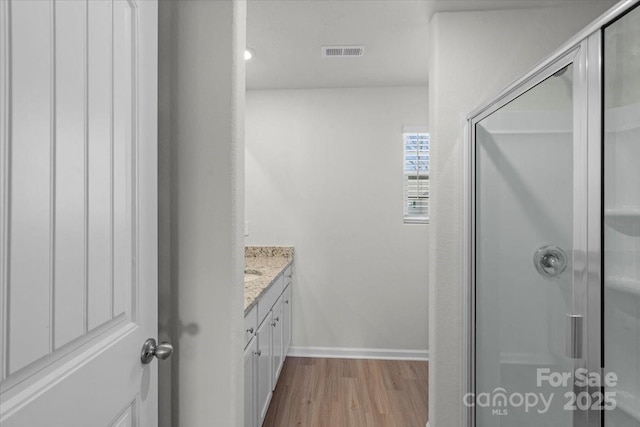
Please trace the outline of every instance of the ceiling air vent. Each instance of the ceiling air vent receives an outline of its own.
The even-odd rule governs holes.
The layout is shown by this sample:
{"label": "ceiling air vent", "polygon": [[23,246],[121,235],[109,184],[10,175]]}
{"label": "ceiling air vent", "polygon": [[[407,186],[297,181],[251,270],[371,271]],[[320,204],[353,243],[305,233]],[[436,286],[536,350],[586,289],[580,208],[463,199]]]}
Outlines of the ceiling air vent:
{"label": "ceiling air vent", "polygon": [[364,52],[364,46],[322,46],[322,57],[356,57],[363,56]]}

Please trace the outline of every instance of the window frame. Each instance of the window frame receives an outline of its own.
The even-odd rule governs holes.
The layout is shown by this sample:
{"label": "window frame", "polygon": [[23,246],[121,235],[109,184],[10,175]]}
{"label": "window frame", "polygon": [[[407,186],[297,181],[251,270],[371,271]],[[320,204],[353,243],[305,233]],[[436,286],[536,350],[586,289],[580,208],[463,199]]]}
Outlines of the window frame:
{"label": "window frame", "polygon": [[[403,224],[429,224],[431,207],[430,200],[430,187],[431,183],[430,162],[430,153],[431,143],[430,134],[426,126],[403,126],[402,135],[403,187],[402,200],[403,198]],[[425,155],[426,171],[420,172],[420,164],[418,164],[416,172],[408,171],[406,167],[407,157],[407,134],[426,134],[427,142],[427,146]],[[426,215],[408,214],[408,207],[409,200],[408,191],[408,183],[412,175],[417,181],[425,178],[428,184],[427,191],[426,203]],[[417,150],[419,152],[417,161],[420,162],[421,151]]]}

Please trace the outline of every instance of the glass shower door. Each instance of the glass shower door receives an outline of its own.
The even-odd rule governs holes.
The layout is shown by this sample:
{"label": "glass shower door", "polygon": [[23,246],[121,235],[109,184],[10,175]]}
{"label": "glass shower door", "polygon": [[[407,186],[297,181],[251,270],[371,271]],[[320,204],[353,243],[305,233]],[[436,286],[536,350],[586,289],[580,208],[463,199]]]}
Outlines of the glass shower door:
{"label": "glass shower door", "polygon": [[[580,187],[580,172],[576,173],[579,147],[574,130],[574,111],[580,106],[576,93],[577,65],[567,58],[549,72],[547,78],[475,124],[475,305],[475,361],[474,406],[476,427],[572,426],[577,413],[566,409],[567,399],[564,394],[573,392],[574,382],[558,376],[573,371],[581,362],[581,314],[575,296],[583,285],[574,280],[577,252],[573,243],[580,240],[580,224],[576,224],[574,189]],[[568,343],[568,328],[573,327],[574,341]]]}
{"label": "glass shower door", "polygon": [[631,11],[604,29],[604,219],[603,227],[604,247],[604,369],[617,375],[617,384],[605,390],[615,394],[616,408],[604,412],[604,426],[609,427],[640,427],[640,6]]}

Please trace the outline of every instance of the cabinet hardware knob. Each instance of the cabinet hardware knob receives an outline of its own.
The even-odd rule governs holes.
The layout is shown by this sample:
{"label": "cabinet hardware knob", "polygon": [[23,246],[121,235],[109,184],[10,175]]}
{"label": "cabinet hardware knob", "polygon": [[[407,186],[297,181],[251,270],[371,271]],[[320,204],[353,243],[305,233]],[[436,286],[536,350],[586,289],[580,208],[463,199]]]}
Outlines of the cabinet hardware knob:
{"label": "cabinet hardware knob", "polygon": [[277,323],[276,322],[272,322],[271,325],[273,327],[277,326]]}
{"label": "cabinet hardware knob", "polygon": [[275,322],[278,322],[279,321],[279,317],[276,317],[275,320]]}
{"label": "cabinet hardware knob", "polygon": [[247,332],[251,334],[255,333],[254,332],[254,328],[252,327],[248,328],[250,329],[246,329],[246,333]]}
{"label": "cabinet hardware knob", "polygon": [[284,301],[286,304],[289,304],[289,300],[288,299]]}
{"label": "cabinet hardware knob", "polygon": [[262,352],[263,351],[259,350],[253,353],[256,354],[254,355],[261,356]]}

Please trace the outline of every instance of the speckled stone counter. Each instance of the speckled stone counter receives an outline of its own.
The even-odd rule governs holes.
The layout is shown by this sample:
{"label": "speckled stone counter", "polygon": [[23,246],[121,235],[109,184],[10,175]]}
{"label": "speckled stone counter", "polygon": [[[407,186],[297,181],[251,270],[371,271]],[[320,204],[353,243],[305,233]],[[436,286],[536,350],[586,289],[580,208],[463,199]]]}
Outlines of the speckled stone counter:
{"label": "speckled stone counter", "polygon": [[245,271],[255,270],[261,273],[261,276],[244,284],[244,307],[246,315],[256,303],[259,298],[272,284],[280,275],[293,261],[293,247],[286,247],[249,246],[245,248]]}

